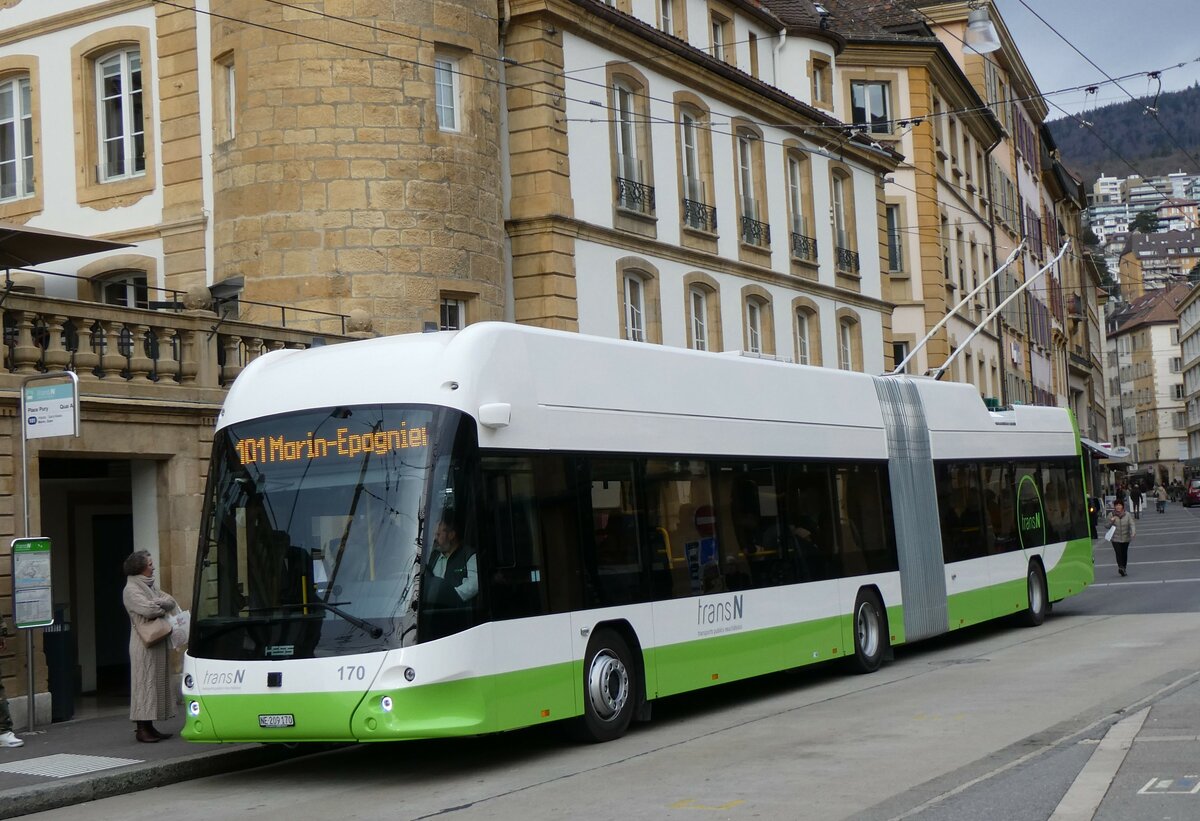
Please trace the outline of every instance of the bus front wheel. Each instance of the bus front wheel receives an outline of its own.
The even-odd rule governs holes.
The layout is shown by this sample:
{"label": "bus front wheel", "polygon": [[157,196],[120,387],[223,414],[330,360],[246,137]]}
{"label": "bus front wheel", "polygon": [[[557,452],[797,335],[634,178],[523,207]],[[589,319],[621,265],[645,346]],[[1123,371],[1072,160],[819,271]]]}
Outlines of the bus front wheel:
{"label": "bus front wheel", "polygon": [[878,596],[873,590],[865,589],[858,594],[854,611],[854,671],[861,673],[873,673],[881,666],[887,645],[886,624],[882,606]]}
{"label": "bus front wheel", "polygon": [[1023,620],[1026,625],[1032,627],[1041,625],[1044,621],[1048,610],[1048,596],[1046,579],[1040,563],[1032,562],[1029,568],[1027,580],[1028,598],[1028,607],[1023,616]]}
{"label": "bus front wheel", "polygon": [[620,634],[610,629],[600,629],[593,636],[584,660],[584,713],[580,721],[580,735],[585,741],[604,742],[618,738],[626,732],[637,706],[637,671],[627,644]]}

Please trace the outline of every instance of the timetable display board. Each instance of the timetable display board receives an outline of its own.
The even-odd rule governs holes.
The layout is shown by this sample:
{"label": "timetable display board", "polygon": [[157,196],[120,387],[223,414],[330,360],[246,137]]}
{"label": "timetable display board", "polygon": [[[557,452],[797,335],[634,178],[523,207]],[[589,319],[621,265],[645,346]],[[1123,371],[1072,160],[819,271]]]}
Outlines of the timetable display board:
{"label": "timetable display board", "polygon": [[24,629],[53,625],[51,570],[51,540],[44,537],[17,538],[12,541],[14,624],[17,629]]}

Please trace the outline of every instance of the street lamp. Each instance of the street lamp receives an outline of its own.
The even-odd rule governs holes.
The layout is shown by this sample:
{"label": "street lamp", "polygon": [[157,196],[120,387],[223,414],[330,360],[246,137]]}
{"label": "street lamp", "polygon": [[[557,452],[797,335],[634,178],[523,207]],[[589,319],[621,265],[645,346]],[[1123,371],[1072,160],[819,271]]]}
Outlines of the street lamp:
{"label": "street lamp", "polygon": [[997,31],[990,18],[987,7],[982,3],[973,3],[968,16],[967,28],[964,41],[965,45],[979,54],[986,54],[999,49],[1001,45]]}

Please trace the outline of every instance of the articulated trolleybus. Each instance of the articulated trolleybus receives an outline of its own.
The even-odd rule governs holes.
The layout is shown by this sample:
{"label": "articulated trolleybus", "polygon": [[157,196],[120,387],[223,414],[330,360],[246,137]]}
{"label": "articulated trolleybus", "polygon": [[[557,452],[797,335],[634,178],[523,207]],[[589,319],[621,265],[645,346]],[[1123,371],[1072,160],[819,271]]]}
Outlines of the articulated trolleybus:
{"label": "articulated trolleybus", "polygon": [[584,738],[615,739],[658,698],[828,659],[871,673],[894,646],[1008,614],[1038,625],[1053,602],[1081,591],[1094,579],[1078,435],[1069,411],[1039,406],[989,413],[973,386],[900,376],[885,377],[584,336],[500,323],[482,323],[458,332],[416,334],[264,355],[249,365],[230,390],[216,430],[196,571],[191,642],[184,666],[185,737],[193,741],[368,741],[482,734],[571,718]]}

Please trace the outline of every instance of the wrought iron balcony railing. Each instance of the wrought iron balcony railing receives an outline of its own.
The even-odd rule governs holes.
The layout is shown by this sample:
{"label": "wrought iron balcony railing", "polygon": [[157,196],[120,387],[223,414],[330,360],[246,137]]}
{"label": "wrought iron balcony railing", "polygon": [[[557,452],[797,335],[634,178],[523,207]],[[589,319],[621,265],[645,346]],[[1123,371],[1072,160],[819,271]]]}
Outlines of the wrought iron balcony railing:
{"label": "wrought iron balcony railing", "polygon": [[742,239],[745,243],[761,247],[769,247],[771,241],[769,225],[744,215],[741,218],[741,233]]}
{"label": "wrought iron balcony railing", "polygon": [[792,257],[803,261],[814,262],[817,258],[817,239],[795,232],[791,232],[791,251]]}
{"label": "wrought iron balcony railing", "polygon": [[860,258],[858,253],[842,247],[836,247],[836,266],[837,270],[856,274],[860,271]]}
{"label": "wrought iron balcony railing", "polygon": [[683,203],[683,211],[684,223],[687,227],[712,233],[717,232],[717,212],[715,207],[690,199],[684,198]]}
{"label": "wrought iron balcony railing", "polygon": [[656,208],[654,187],[622,177],[617,177],[617,203],[620,207],[637,212],[650,215],[654,214]]}

